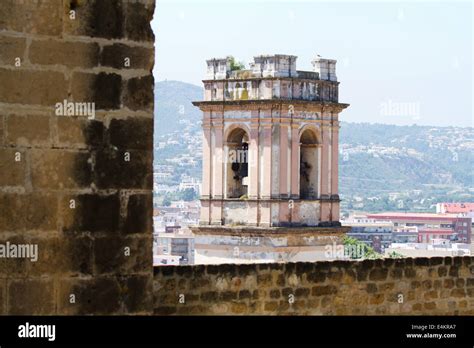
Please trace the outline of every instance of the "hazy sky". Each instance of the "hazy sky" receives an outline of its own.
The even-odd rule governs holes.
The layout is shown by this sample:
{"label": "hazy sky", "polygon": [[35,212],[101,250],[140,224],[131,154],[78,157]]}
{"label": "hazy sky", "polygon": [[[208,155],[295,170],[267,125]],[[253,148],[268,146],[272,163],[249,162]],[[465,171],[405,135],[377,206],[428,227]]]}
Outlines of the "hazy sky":
{"label": "hazy sky", "polygon": [[156,53],[155,76],[158,81],[166,79],[182,81],[200,85],[205,72],[205,59],[232,55],[248,64],[255,55],[276,53],[298,55],[297,70],[312,70],[311,60],[317,55],[338,60],[336,71],[340,85],[340,101],[352,105],[341,114],[341,120],[356,122],[372,122],[396,124],[409,124],[474,126],[472,101],[473,95],[473,6],[470,1],[407,2],[387,1],[382,3],[350,1],[203,1],[157,0],[156,13],[152,24],[156,37]]}

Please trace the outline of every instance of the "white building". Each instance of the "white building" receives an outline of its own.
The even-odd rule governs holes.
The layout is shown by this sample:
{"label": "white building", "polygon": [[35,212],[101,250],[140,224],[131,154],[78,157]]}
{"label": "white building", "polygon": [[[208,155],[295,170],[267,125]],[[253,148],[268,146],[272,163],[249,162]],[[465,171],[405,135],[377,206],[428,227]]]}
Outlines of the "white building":
{"label": "white building", "polygon": [[392,243],[391,247],[385,250],[385,254],[387,257],[390,253],[395,252],[406,257],[424,257],[447,256],[471,256],[471,245],[462,243],[453,243],[447,239],[433,239],[428,243]]}

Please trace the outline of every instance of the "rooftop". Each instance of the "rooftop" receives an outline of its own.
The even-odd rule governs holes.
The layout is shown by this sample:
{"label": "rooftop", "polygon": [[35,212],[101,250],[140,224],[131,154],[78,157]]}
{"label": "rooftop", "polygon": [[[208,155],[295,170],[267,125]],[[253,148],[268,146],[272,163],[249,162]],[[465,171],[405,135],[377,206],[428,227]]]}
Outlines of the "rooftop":
{"label": "rooftop", "polygon": [[282,54],[276,54],[270,55],[267,54],[254,56],[254,60],[249,64],[249,68],[245,68],[242,63],[237,63],[231,55],[224,58],[212,58],[207,60],[207,71],[206,80],[241,79],[270,78],[280,77],[318,80],[337,81],[335,70],[336,60],[322,58],[317,55],[311,63],[313,66],[313,71],[306,71],[296,70],[296,64],[297,56]]}
{"label": "rooftop", "polygon": [[456,214],[448,214],[426,213],[416,213],[406,212],[408,213],[400,212],[386,212],[384,213],[379,213],[367,214],[367,216],[373,218],[375,217],[380,218],[384,217],[399,218],[431,218],[431,219],[435,218],[439,219],[448,218],[456,218],[459,216]]}
{"label": "rooftop", "polygon": [[439,203],[447,213],[464,213],[473,212],[474,210],[474,203]]}

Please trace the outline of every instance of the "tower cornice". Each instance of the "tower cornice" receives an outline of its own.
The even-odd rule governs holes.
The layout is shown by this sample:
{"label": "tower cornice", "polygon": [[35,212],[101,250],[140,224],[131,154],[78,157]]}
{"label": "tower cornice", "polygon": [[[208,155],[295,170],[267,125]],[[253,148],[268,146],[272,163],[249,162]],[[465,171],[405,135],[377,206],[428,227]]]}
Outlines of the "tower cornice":
{"label": "tower cornice", "polygon": [[203,101],[193,101],[192,104],[198,107],[203,111],[215,110],[220,107],[220,110],[224,110],[225,108],[234,106],[239,108],[253,106],[258,110],[258,106],[264,106],[267,108],[276,108],[293,105],[312,107],[319,107],[323,111],[336,112],[340,112],[350,106],[351,104],[322,101],[315,101],[292,99],[261,99],[259,100],[247,100]]}

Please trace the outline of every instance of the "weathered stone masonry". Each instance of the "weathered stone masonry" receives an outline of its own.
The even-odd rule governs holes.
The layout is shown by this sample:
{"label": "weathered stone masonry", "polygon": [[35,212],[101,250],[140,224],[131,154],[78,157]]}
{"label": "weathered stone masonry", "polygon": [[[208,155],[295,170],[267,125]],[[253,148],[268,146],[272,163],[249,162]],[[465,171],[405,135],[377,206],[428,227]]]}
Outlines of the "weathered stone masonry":
{"label": "weathered stone masonry", "polygon": [[242,264],[179,266],[156,267],[154,279],[155,305],[154,313],[161,315],[220,315],[224,314],[245,315],[418,315],[474,315],[474,257],[435,258],[418,258],[353,261],[341,261],[306,263]]}
{"label": "weathered stone masonry", "polygon": [[[151,72],[154,60],[154,38],[150,25],[154,10],[154,1],[68,0],[2,0],[0,4],[0,243],[38,243],[39,259],[36,263],[23,259],[0,259],[0,314],[89,314],[152,313],[152,193],[153,79]],[[55,115],[55,104],[66,99],[71,102],[95,102],[96,119]],[[75,295],[75,303],[70,303],[71,295]]]}

